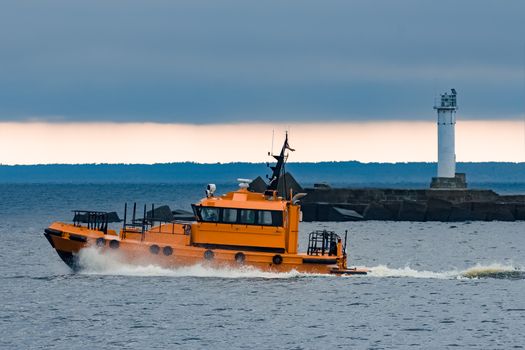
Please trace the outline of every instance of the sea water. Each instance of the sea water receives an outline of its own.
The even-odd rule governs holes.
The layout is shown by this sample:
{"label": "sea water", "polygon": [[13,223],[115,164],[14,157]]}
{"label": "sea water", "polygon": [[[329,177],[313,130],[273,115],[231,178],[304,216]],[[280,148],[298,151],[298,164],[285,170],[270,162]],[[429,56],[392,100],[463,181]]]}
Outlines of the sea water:
{"label": "sea water", "polygon": [[[367,276],[339,277],[296,273],[269,273],[246,267],[235,269],[214,269],[201,265],[171,269],[150,265],[138,266],[121,262],[118,255],[102,254],[98,249],[87,249],[79,255],[84,271],[75,274],[60,260],[43,235],[43,229],[55,220],[71,220],[71,209],[94,210],[116,210],[122,216],[124,202],[167,204],[173,209],[187,209],[204,194],[201,186],[179,184],[73,185],[22,184],[18,185],[0,185],[0,297],[0,348],[92,349],[201,348],[322,349],[326,348],[389,349],[423,348],[428,349],[458,348],[497,349],[523,348],[525,344],[525,222],[468,222],[464,223],[402,222],[301,223],[300,248],[305,249],[308,232],[322,227],[342,233],[349,229],[348,244],[350,264],[368,267],[372,272]],[[230,191],[235,186],[219,186],[218,193]]]}

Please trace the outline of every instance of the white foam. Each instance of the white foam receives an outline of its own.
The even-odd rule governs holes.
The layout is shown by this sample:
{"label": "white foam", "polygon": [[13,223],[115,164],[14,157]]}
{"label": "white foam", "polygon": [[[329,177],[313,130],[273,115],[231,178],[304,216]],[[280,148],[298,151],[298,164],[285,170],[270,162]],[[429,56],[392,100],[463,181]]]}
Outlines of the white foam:
{"label": "white foam", "polygon": [[370,272],[369,275],[373,277],[406,277],[415,278],[438,279],[450,279],[473,278],[493,277],[499,274],[505,274],[518,273],[522,272],[521,268],[510,265],[506,265],[498,263],[487,264],[489,265],[478,264],[464,270],[457,269],[439,272],[433,271],[412,269],[409,265],[402,268],[391,268],[385,265],[380,265],[370,268]]}
{"label": "white foam", "polygon": [[[266,278],[270,279],[283,278],[293,278],[307,276],[328,276],[326,275],[300,273],[295,271],[279,273],[263,271],[250,266],[244,266],[236,268],[224,267],[213,267],[200,264],[185,267],[167,268],[144,261],[140,261],[135,264],[124,262],[118,252],[108,251],[103,252],[99,248],[92,247],[80,250],[79,263],[82,268],[81,274],[104,275],[147,276],[194,277],[239,278]],[[504,278],[507,273],[510,278],[517,274],[525,277],[525,271],[519,267],[497,263],[485,265],[479,264],[464,270],[455,269],[446,271],[417,270],[407,266],[400,268],[394,268],[383,265],[371,267],[368,276],[379,278],[390,277],[398,277],[434,279],[491,278],[491,277]]]}
{"label": "white foam", "polygon": [[306,275],[293,270],[285,273],[270,272],[262,271],[250,266],[242,266],[238,268],[216,267],[207,266],[200,264],[185,267],[171,268],[165,268],[157,265],[145,263],[131,264],[121,261],[123,260],[119,254],[114,252],[103,252],[99,249],[92,247],[80,250],[79,257],[79,264],[81,267],[81,273],[95,275],[113,275],[136,276],[146,276],[193,277],[237,278],[266,278],[270,279],[283,278],[293,278]]}
{"label": "white foam", "polygon": [[408,266],[401,268],[391,268],[386,265],[377,265],[379,266],[371,267],[370,270],[369,275],[375,277],[400,277],[423,278],[445,279],[452,278],[458,275],[457,271],[438,272],[423,270],[415,270]]}

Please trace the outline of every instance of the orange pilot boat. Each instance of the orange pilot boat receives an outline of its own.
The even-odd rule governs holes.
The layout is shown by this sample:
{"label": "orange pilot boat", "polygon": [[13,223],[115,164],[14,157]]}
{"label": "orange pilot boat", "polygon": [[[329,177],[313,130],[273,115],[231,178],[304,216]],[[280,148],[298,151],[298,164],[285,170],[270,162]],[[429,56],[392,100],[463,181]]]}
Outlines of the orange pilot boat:
{"label": "orange pilot boat", "polygon": [[267,271],[284,272],[294,270],[307,273],[360,275],[368,273],[365,268],[347,268],[346,231],[344,238],[332,231],[322,230],[310,232],[307,253],[298,253],[298,236],[301,213],[299,201],[304,195],[291,193],[279,196],[277,186],[287,155],[288,143],[287,137],[279,155],[274,155],[277,161],[265,193],[255,193],[248,190],[249,180],[239,179],[239,189],[220,196],[215,194],[215,184],[208,185],[205,198],[193,206],[194,220],[173,220],[167,215],[162,215],[160,208],[144,211],[142,218],[136,219],[136,204],[130,212],[131,220],[127,222],[128,211],[126,205],[124,211],[124,222],[119,232],[110,228],[112,222],[120,221],[116,213],[76,210],[73,223],[55,222],[45,229],[45,236],[63,261],[74,270],[79,270],[78,254],[83,248],[94,247],[103,251],[116,251],[125,262],[140,264],[145,263],[169,267],[179,267],[203,263],[219,267],[238,267],[244,265]]}

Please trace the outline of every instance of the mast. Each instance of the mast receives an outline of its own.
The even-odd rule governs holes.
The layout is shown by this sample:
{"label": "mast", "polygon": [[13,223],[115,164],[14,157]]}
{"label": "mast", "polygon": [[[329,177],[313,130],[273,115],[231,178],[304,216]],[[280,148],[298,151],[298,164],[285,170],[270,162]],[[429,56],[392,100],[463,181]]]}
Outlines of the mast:
{"label": "mast", "polygon": [[290,147],[288,141],[288,133],[286,132],[285,140],[279,155],[272,155],[276,160],[277,162],[275,166],[270,166],[273,172],[268,185],[265,192],[265,195],[273,195],[273,191],[277,191],[278,187],[279,179],[284,167],[287,157],[285,153],[287,149],[291,151],[296,151]]}

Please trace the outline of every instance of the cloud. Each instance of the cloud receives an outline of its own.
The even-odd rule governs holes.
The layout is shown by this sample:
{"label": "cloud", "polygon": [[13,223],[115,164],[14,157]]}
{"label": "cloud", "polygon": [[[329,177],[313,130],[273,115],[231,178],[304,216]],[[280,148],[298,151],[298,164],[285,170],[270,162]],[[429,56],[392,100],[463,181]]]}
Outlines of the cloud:
{"label": "cloud", "polygon": [[28,120],[32,116],[61,115],[68,120],[187,122],[233,122],[248,119],[264,121],[288,119],[294,121],[313,121],[326,118],[337,120],[426,119],[435,95],[452,87],[459,91],[461,108],[468,114],[497,119],[523,113],[525,93],[525,23],[522,19],[525,3],[510,0],[503,5],[490,1],[341,1],[326,3],[314,1],[261,2],[231,1],[129,1],[125,3],[99,0],[74,2],[54,0],[43,3],[13,2],[3,5],[0,15],[0,120]]}

